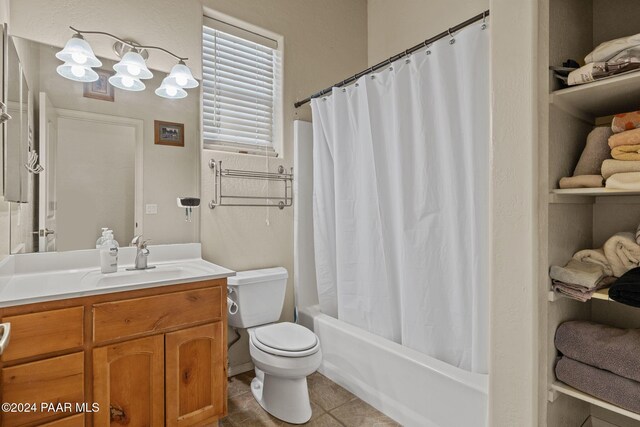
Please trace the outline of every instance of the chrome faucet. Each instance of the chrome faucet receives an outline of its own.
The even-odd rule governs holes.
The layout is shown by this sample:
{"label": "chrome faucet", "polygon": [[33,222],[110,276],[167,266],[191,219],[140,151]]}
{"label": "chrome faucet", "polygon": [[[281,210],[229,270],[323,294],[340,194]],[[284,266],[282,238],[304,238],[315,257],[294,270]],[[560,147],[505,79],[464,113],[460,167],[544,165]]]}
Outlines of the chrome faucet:
{"label": "chrome faucet", "polygon": [[155,268],[155,266],[148,267],[147,262],[148,256],[150,252],[147,246],[148,240],[142,240],[142,235],[136,235],[132,240],[130,246],[136,247],[137,249],[134,268],[130,268],[127,270],[144,270],[148,269]]}

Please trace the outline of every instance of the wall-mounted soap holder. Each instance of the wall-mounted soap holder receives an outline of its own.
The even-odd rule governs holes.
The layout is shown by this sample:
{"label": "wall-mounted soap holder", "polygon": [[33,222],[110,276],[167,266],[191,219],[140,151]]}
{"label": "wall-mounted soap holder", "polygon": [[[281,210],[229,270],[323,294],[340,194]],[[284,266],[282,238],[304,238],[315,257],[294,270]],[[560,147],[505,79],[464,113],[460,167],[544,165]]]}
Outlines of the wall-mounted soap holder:
{"label": "wall-mounted soap holder", "polygon": [[177,197],[177,203],[178,207],[185,209],[185,222],[192,222],[192,212],[193,208],[198,208],[200,205],[200,198],[190,197]]}

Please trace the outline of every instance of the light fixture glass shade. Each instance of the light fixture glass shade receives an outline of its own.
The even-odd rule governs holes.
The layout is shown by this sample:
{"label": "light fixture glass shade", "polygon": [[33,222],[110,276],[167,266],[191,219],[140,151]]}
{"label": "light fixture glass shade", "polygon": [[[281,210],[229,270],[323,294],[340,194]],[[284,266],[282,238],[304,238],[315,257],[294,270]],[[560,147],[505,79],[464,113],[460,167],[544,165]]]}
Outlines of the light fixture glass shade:
{"label": "light fixture glass shade", "polygon": [[56,53],[55,57],[67,63],[68,63],[90,67],[99,67],[103,64],[95,55],[88,42],[78,35],[74,35],[65,45],[64,49]]}
{"label": "light fixture glass shade", "polygon": [[171,99],[179,99],[184,98],[188,95],[186,91],[180,87],[175,85],[170,82],[170,77],[165,77],[162,82],[161,86],[155,90],[156,95],[166,98]]}
{"label": "light fixture glass shade", "polygon": [[169,84],[179,87],[188,89],[198,87],[198,82],[194,78],[190,69],[181,61],[173,67],[168,77],[169,81]]}
{"label": "light fixture glass shade", "polygon": [[70,62],[64,62],[66,63],[61,65],[56,68],[57,73],[63,77],[74,81],[83,82],[93,82],[99,79],[98,75],[93,69],[88,66],[84,65],[80,65]]}
{"label": "light fixture glass shade", "polygon": [[114,75],[109,78],[109,83],[114,86],[120,89],[131,91],[141,91],[145,89],[145,84],[138,78],[130,75],[126,73],[118,72]]}
{"label": "light fixture glass shade", "polygon": [[138,52],[130,51],[125,54],[120,61],[113,66],[113,68],[116,72],[128,75],[135,78],[142,79],[148,79],[153,77],[153,73],[148,69],[144,59]]}

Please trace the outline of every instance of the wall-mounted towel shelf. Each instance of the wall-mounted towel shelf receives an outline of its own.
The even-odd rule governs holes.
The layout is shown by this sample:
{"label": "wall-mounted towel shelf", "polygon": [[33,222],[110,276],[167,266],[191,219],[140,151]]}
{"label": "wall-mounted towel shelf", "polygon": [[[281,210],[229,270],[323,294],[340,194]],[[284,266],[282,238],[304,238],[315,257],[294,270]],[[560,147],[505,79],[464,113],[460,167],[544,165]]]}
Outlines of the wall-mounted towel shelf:
{"label": "wall-mounted towel shelf", "polygon": [[[213,209],[218,206],[273,207],[277,207],[282,210],[293,205],[293,193],[292,189],[293,177],[293,167],[288,173],[284,167],[280,165],[277,172],[264,172],[222,168],[222,161],[216,162],[213,158],[209,162],[209,166],[212,170],[214,175],[214,197],[209,203],[209,207]],[[223,181],[227,181],[227,179],[239,179],[282,182],[282,192],[279,197],[250,195],[230,194],[223,193]]]}

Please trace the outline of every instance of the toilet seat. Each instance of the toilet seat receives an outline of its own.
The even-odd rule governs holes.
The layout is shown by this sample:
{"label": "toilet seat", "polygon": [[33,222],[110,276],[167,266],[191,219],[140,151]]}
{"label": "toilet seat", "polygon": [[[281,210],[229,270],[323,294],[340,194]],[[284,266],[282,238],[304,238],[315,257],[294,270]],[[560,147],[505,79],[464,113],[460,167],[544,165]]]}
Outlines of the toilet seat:
{"label": "toilet seat", "polygon": [[302,326],[288,322],[283,322],[264,326],[254,329],[250,335],[252,344],[257,348],[269,354],[286,357],[302,357],[317,353],[320,347],[318,338],[313,332]]}

